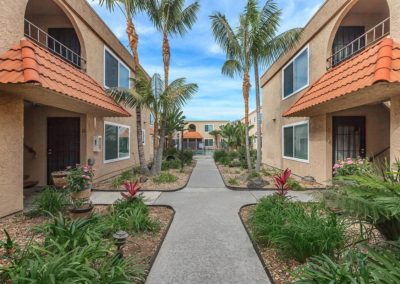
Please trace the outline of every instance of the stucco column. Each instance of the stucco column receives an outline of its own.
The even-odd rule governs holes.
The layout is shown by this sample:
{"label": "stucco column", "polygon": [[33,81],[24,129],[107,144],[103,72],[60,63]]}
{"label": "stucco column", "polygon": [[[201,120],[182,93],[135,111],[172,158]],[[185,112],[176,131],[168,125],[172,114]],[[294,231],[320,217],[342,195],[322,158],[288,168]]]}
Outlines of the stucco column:
{"label": "stucco column", "polygon": [[390,116],[390,162],[393,163],[395,162],[396,158],[400,158],[400,94],[396,96],[395,96],[391,99]]}
{"label": "stucco column", "polygon": [[24,126],[23,122],[24,110],[24,105],[23,100],[15,96],[8,96],[0,94],[0,180],[0,217],[19,211],[23,209],[23,136]]}
{"label": "stucco column", "polygon": [[400,29],[397,27],[400,27],[400,1],[396,0],[387,0],[389,6],[390,12],[390,19],[391,17],[390,24],[391,28],[390,33],[392,38],[396,41],[400,41]]}

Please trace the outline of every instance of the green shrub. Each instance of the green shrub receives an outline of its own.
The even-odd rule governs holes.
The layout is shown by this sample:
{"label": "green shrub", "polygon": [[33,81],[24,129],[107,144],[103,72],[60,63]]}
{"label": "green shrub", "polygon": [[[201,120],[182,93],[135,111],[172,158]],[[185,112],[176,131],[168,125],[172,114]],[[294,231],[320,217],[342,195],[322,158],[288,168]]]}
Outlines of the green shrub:
{"label": "green shrub", "polygon": [[174,175],[170,173],[166,172],[162,172],[160,175],[152,179],[156,183],[172,183],[176,181],[177,181],[178,178]]}
{"label": "green shrub", "polygon": [[299,202],[292,202],[286,198],[276,195],[271,195],[260,200],[251,216],[250,222],[253,233],[256,239],[263,245],[272,246],[280,250],[284,254],[297,260],[303,263],[309,256],[325,254],[331,255],[344,244],[344,226],[333,214],[316,205],[306,205]]}
{"label": "green shrub", "polygon": [[124,182],[128,181],[132,181],[136,180],[135,170],[133,169],[122,172],[118,177],[117,177],[113,179],[112,184],[113,188],[119,188]]}
{"label": "green shrub", "polygon": [[304,190],[304,187],[295,179],[291,177],[290,177],[287,182],[287,184],[290,190],[296,191],[300,191]]}
{"label": "green shrub", "polygon": [[186,165],[190,165],[192,163],[193,157],[193,151],[189,150],[183,150],[185,151],[180,151],[178,154],[179,159]]}
{"label": "green shrub", "polygon": [[69,205],[69,201],[67,191],[63,191],[50,187],[45,187],[34,201],[33,205],[33,209],[27,214],[30,216],[37,216],[42,215],[55,214],[59,212],[64,211],[67,206]]}
{"label": "green shrub", "polygon": [[213,155],[214,161],[220,163],[222,159],[226,158],[228,156],[228,152],[224,150],[216,150]]}
{"label": "green shrub", "polygon": [[239,183],[237,178],[231,178],[228,180],[228,184],[233,185],[238,185]]}
{"label": "green shrub", "polygon": [[174,159],[176,160],[170,160],[168,161],[166,160],[162,162],[162,171],[165,171],[171,169],[180,169],[181,167],[181,161],[178,159]]}
{"label": "green shrub", "polygon": [[349,158],[345,160],[337,162],[334,166],[333,169],[335,177],[340,176],[361,175],[367,174],[371,174],[373,171],[372,165],[371,164],[368,160],[364,159],[355,159]]}
{"label": "green shrub", "polygon": [[115,232],[120,230],[137,233],[147,231],[151,232],[155,232],[159,230],[159,223],[153,220],[149,215],[149,210],[141,198],[136,198],[132,200],[119,200],[113,204],[110,208],[109,214],[103,217],[101,222],[102,224],[103,234],[110,235]]}
{"label": "green shrub", "polygon": [[255,178],[259,178],[260,176],[260,174],[254,171],[253,171],[249,173],[247,177],[247,181],[248,181]]}

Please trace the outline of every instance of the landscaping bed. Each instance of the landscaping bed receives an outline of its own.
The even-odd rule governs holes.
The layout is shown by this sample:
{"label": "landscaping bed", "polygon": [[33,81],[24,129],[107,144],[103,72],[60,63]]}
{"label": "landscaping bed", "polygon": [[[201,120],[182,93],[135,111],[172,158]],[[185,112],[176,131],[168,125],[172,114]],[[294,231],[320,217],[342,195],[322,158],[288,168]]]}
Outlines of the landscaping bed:
{"label": "landscaping bed", "polygon": [[[178,168],[178,169],[164,169],[159,177],[148,177],[146,181],[141,183],[139,182],[140,187],[140,191],[174,191],[182,189],[186,186],[196,164],[196,160],[192,160],[189,164],[184,166],[183,169]],[[118,176],[98,183],[94,183],[93,190],[106,191],[121,191],[125,190],[122,182],[129,180],[139,180],[139,175],[134,174],[133,171],[127,171]]]}
{"label": "landscaping bed", "polygon": [[[226,186],[231,189],[234,190],[257,189],[262,190],[270,190],[275,189],[274,184],[274,176],[280,173],[281,171],[272,167],[263,165],[259,175],[246,171],[248,170],[241,167],[236,167],[217,163],[217,166]],[[326,187],[318,182],[312,181],[305,181],[299,176],[292,175],[290,183],[291,189],[296,191],[309,190],[318,190],[323,189]],[[254,184],[254,181],[258,182],[260,184]]]}
{"label": "landscaping bed", "polygon": [[[53,273],[50,263],[61,265],[67,269],[71,269],[71,272],[63,271],[59,268],[53,268],[61,273],[55,281],[65,280],[70,283],[79,279],[78,274],[85,274],[89,268],[100,269],[105,265],[111,269],[113,265],[126,272],[131,283],[140,283],[144,281],[172,220],[174,213],[172,208],[161,206],[144,206],[139,198],[137,201],[122,201],[110,206],[96,206],[91,217],[86,225],[78,225],[84,219],[71,220],[67,212],[60,213],[54,217],[43,215],[32,217],[19,213],[0,219],[0,228],[8,232],[13,243],[11,250],[6,250],[5,246],[0,246],[0,283],[12,283],[25,277],[46,282],[46,273]],[[87,267],[76,267],[67,260],[63,259],[63,255],[75,250],[79,252],[88,248],[90,243],[98,242],[101,247],[96,250],[107,249],[98,260],[88,260],[93,263]],[[129,236],[123,248],[124,263],[115,263],[113,258],[118,251],[113,243],[112,233],[121,229],[126,230]],[[104,283],[111,279],[115,281],[123,281],[126,276],[118,275],[100,276],[96,275],[92,277]],[[10,267],[11,262],[19,269],[13,269],[13,281],[1,272],[7,267]],[[34,265],[39,265],[45,270],[51,270],[46,272],[30,272],[26,269]],[[137,213],[129,213],[129,206],[138,207]],[[138,218],[132,224],[121,216],[131,216],[132,220]],[[31,253],[43,254],[43,258],[36,259]],[[5,242],[6,238],[2,231],[0,235],[0,240]],[[33,232],[35,227],[43,228],[39,231]],[[81,231],[84,236],[79,236],[75,233]],[[24,259],[23,264],[19,264],[18,259]],[[86,245],[85,237],[91,239]],[[114,209],[114,218],[109,218]],[[89,254],[100,253],[95,250]],[[67,276],[61,276],[64,272]],[[50,266],[46,268],[48,262]],[[22,279],[20,283],[25,283]],[[75,225],[77,229],[73,229]]]}

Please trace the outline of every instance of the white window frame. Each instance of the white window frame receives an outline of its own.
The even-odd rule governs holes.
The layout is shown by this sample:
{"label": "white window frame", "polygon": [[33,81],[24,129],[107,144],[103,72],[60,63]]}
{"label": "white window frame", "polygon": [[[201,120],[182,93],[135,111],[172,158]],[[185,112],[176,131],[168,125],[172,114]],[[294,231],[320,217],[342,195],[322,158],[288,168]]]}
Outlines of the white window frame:
{"label": "white window frame", "polygon": [[[214,124],[205,124],[204,127],[204,132],[207,133],[208,133],[214,130]],[[213,129],[210,131],[206,131],[206,126],[212,126]]]}
{"label": "white window frame", "polygon": [[[310,77],[310,51],[309,44],[308,44],[300,51],[283,67],[281,72],[282,74],[282,100],[285,100],[300,92],[309,87]],[[308,68],[307,77],[307,84],[299,89],[297,90],[295,90],[290,94],[285,97],[284,90],[284,80],[285,82],[284,72],[288,66],[296,60],[305,50],[308,50],[307,55]]]}
{"label": "white window frame", "polygon": [[[110,89],[111,88],[106,85],[106,51],[112,55],[118,62],[118,63],[125,67],[128,70],[129,74],[129,78],[131,78],[131,70],[119,57],[106,46],[104,46],[103,57],[104,64],[103,69],[103,78],[104,86],[106,89]],[[118,87],[120,87],[119,84],[120,78],[119,69],[119,65],[118,65],[118,71],[117,69],[118,75],[117,73],[118,79]],[[131,86],[131,82],[129,79],[129,89]]]}
{"label": "white window frame", "polygon": [[[205,138],[204,141],[204,146],[207,147],[214,147],[215,143],[214,138]],[[210,146],[206,146],[206,140],[210,140],[214,142],[211,143],[214,145]]]}
{"label": "white window frame", "polygon": [[[310,125],[309,120],[305,120],[305,121],[298,122],[290,124],[284,125],[282,127],[282,135],[281,144],[282,152],[282,156],[284,159],[296,161],[298,162],[309,163],[310,159]],[[308,130],[307,133],[307,139],[308,145],[307,150],[307,159],[300,159],[298,158],[285,156],[284,151],[284,129],[286,128],[293,127],[293,132],[295,126],[299,126],[300,125],[307,125]],[[293,142],[293,148],[294,146],[294,140]],[[294,139],[294,134],[293,137]],[[294,149],[293,152],[294,154]]]}
{"label": "white window frame", "polygon": [[145,136],[146,132],[145,129],[142,129],[142,144],[145,145],[146,143],[146,134]]}
{"label": "white window frame", "polygon": [[[131,159],[131,130],[130,126],[116,123],[111,122],[107,121],[104,121],[104,136],[103,143],[104,143],[103,147],[104,151],[103,156],[103,160],[105,164],[115,162]],[[106,125],[110,125],[112,126],[128,128],[129,130],[129,134],[128,153],[129,155],[126,157],[118,158],[114,159],[106,160]],[[119,140],[118,140],[117,148],[117,152],[119,156]],[[119,139],[119,127],[118,129],[118,139]]]}

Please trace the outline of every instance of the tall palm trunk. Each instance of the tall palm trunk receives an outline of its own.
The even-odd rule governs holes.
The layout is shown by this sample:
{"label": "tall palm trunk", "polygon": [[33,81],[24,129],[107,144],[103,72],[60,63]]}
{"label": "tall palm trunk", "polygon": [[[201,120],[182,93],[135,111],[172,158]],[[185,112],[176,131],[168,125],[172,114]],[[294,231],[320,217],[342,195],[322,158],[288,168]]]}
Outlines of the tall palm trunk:
{"label": "tall palm trunk", "polygon": [[167,33],[164,33],[163,36],[162,52],[164,68],[164,77],[165,91],[168,87],[169,83],[169,76],[170,58],[170,47]]}
{"label": "tall palm trunk", "polygon": [[[136,114],[137,134],[138,152],[140,165],[142,174],[149,174],[149,170],[146,164],[144,149],[142,138],[142,122],[141,107],[137,106],[135,110]],[[129,40],[129,44],[134,57],[134,68],[135,74],[139,68],[139,58],[137,49],[138,45],[138,37],[131,17],[128,16],[127,21],[127,25],[126,32]]]}
{"label": "tall palm trunk", "polygon": [[159,131],[159,126],[158,117],[158,113],[156,112],[154,116],[154,123],[153,127],[154,127],[153,135],[154,139],[153,144],[153,155],[155,155],[158,149],[159,139],[158,141]]}
{"label": "tall palm trunk", "polygon": [[244,72],[243,83],[243,94],[245,106],[245,144],[246,144],[245,148],[246,154],[246,158],[249,172],[250,171],[252,171],[252,167],[250,153],[250,148],[249,129],[248,131],[249,125],[249,116],[248,118],[249,112],[249,102],[250,82],[250,77],[247,71]]}
{"label": "tall palm trunk", "polygon": [[161,122],[160,135],[160,141],[159,146],[155,154],[154,160],[154,164],[152,168],[151,173],[153,175],[159,175],[161,171],[162,159],[164,147],[166,131],[166,122],[164,121]]}
{"label": "tall palm trunk", "polygon": [[262,152],[261,143],[261,123],[262,123],[261,119],[260,110],[261,106],[260,97],[259,74],[259,73],[258,61],[256,57],[254,60],[255,84],[256,92],[256,109],[257,127],[256,131],[257,143],[257,156],[255,172],[259,172],[261,167]]}

